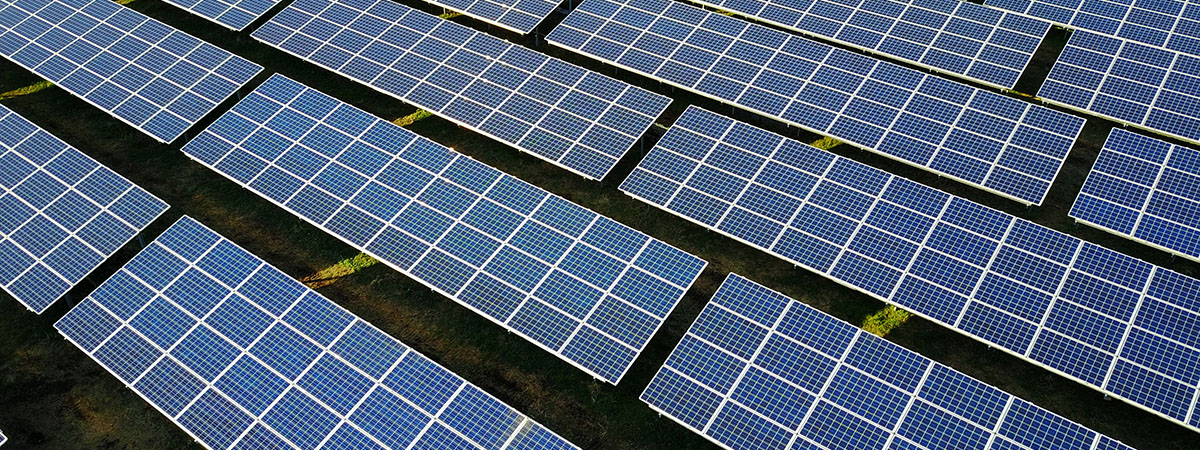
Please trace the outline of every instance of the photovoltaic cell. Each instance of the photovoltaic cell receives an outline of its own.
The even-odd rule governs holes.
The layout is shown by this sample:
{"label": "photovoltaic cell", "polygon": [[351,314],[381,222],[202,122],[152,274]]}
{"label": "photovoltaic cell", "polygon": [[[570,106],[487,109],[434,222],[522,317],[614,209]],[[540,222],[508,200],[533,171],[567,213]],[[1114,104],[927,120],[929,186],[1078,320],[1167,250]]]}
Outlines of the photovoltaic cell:
{"label": "photovoltaic cell", "polygon": [[917,354],[735,274],[730,274],[640,398],[654,409],[727,449],[843,448],[866,449],[944,448],[949,449],[1015,448],[1132,449],[1116,441]]}
{"label": "photovoltaic cell", "polygon": [[541,22],[558,7],[561,2],[550,0],[425,0],[431,3],[460,12],[466,15],[503,28],[522,34],[527,34],[534,30],[537,26]]}
{"label": "photovoltaic cell", "polygon": [[736,0],[693,0],[698,3],[725,10],[810,35],[833,39],[840,43],[1002,88],[1013,88],[1049,28],[1048,22],[964,1],[944,0],[911,0],[907,1],[867,0],[838,1],[822,0],[748,2]]}
{"label": "photovoltaic cell", "polygon": [[194,14],[207,19],[232,30],[239,31],[244,29],[280,2],[277,0],[164,0],[168,3],[184,9]]}
{"label": "photovoltaic cell", "polygon": [[1200,57],[1085,31],[1075,31],[1037,94],[1046,100],[1128,124],[1194,142],[1200,142],[1200,65]]}
{"label": "photovoltaic cell", "polygon": [[30,310],[40,314],[166,210],[167,204],[4,106],[0,106],[0,286]]}
{"label": "photovoltaic cell", "polygon": [[1040,204],[1084,124],[1082,119],[817,42],[680,3],[663,0],[586,0],[547,37],[549,42],[710,97],[874,151],[888,157],[962,181],[1027,204]]}
{"label": "photovoltaic cell", "polygon": [[182,149],[186,154],[315,225],[531,341],[598,378],[616,384],[707,263],[648,236],[277,74]]}
{"label": "photovoltaic cell", "polygon": [[337,448],[572,449],[576,447],[452,372],[425,357],[194,220],[185,216],[55,325],[63,335],[207,448]]}
{"label": "photovoltaic cell", "polygon": [[985,0],[986,5],[1022,13],[1047,20],[1064,27],[1092,31],[1100,34],[1194,55],[1200,55],[1200,3],[1176,0],[1122,0],[1118,1],[1100,0]]}
{"label": "photovoltaic cell", "polygon": [[1079,221],[1143,242],[1189,259],[1200,261],[1200,155],[1200,151],[1172,144],[1119,129],[1113,128],[1069,215]]}
{"label": "photovoltaic cell", "polygon": [[254,38],[522,150],[590,179],[602,179],[670,103],[670,99],[437,17],[387,0],[298,0],[253,33]]}
{"label": "photovoltaic cell", "polygon": [[628,194],[872,296],[898,306],[1091,387],[1194,429],[1200,424],[1197,408],[1200,380],[1200,343],[1189,330],[1200,330],[1200,281],[829,153],[692,106],[679,120],[620,187]]}
{"label": "photovoltaic cell", "polygon": [[18,0],[0,4],[0,55],[29,70],[161,142],[170,143],[261,71],[262,67],[109,0]]}

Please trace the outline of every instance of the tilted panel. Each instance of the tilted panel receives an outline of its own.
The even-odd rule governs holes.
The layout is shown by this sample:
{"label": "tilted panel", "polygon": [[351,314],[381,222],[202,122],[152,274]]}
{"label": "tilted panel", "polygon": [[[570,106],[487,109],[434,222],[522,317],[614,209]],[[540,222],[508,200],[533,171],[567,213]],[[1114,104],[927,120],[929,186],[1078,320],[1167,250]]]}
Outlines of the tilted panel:
{"label": "tilted panel", "polygon": [[1200,330],[1200,281],[1038,225],[736,121],[693,107],[684,114],[620,187],[628,194],[884,301],[889,302],[1000,349],[1181,424],[1197,429],[1200,418],[1196,411],[1200,381],[1200,344],[1193,330]]}
{"label": "tilted panel", "polygon": [[194,220],[184,216],[55,325],[64,336],[207,448],[332,449],[356,448],[573,449],[573,445],[472,384],[415,351]]}
{"label": "tilted panel", "polygon": [[1200,143],[1200,57],[1144,45],[1136,42],[1108,37],[1085,31],[1075,31],[1037,94],[1045,100],[1167,135]]}
{"label": "tilted panel", "polygon": [[298,0],[253,33],[256,39],[333,71],[591,179],[602,179],[670,103],[670,99],[437,17],[387,0]]}
{"label": "tilted panel", "polygon": [[170,143],[261,71],[262,67],[109,0],[19,0],[0,4],[0,55],[36,74],[161,142]]}
{"label": "tilted panel", "polygon": [[1175,0],[985,0],[986,5],[1017,12],[1050,21],[1063,27],[1093,31],[1107,36],[1111,36],[1195,55],[1200,55],[1200,2]]}
{"label": "tilted panel", "polygon": [[460,12],[466,15],[521,34],[527,34],[534,30],[543,20],[557,9],[561,2],[553,0],[425,0],[431,3]]}
{"label": "tilted panel", "polygon": [[1082,119],[817,42],[680,3],[663,0],[587,0],[547,37],[549,42],[746,109],[835,138],[909,164],[951,177],[1027,204],[1040,204],[1084,124]]}
{"label": "tilted panel", "polygon": [[185,147],[183,152],[302,218],[531,341],[598,378],[616,384],[707,263],[662,242],[286,78],[276,75]]}
{"label": "tilted panel", "polygon": [[0,105],[0,286],[30,310],[40,314],[165,211],[168,205],[111,170],[5,107]]}
{"label": "tilted panel", "polygon": [[1189,259],[1200,261],[1200,151],[1175,145],[1120,129],[1113,129],[1071,210],[1069,215],[1077,220],[1151,245]]}
{"label": "tilted panel", "polygon": [[164,0],[168,3],[184,9],[191,13],[207,19],[232,30],[239,31],[246,28],[280,2],[280,0]]}
{"label": "tilted panel", "polygon": [[756,2],[733,0],[692,0],[698,3],[722,9],[806,34],[833,39],[840,43],[998,87],[1013,88],[1050,27],[1048,22],[964,1],[952,0],[919,0],[897,1],[873,0],[805,0],[801,1],[771,0]]}
{"label": "tilted panel", "polygon": [[850,449],[982,449],[986,448],[1133,449],[1116,441],[835,318],[735,274],[729,275],[640,398],[658,411],[727,449],[845,448]]}

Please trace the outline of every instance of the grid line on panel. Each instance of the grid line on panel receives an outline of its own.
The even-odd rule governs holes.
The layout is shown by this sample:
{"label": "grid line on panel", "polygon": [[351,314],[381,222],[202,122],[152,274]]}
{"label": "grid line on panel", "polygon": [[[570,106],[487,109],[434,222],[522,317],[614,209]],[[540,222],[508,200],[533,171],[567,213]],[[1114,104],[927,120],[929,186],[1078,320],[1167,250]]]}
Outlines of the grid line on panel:
{"label": "grid line on panel", "polygon": [[[627,194],[846,285],[950,327],[966,335],[1177,422],[1186,423],[1193,409],[1200,348],[1182,331],[1200,328],[1200,310],[1194,301],[1200,282],[1112,251],[718,115],[695,107],[686,111],[619,188]],[[772,141],[753,164],[738,167],[730,163],[731,148],[750,155],[749,135]],[[733,175],[738,172],[753,174],[752,178]],[[723,194],[729,191],[746,193],[738,196]]]}
{"label": "grid line on panel", "polygon": [[1162,134],[1200,143],[1200,98],[1193,86],[1200,75],[1195,67],[1200,67],[1200,56],[1152,46],[1133,41],[1101,35],[1090,31],[1079,30],[1074,32],[1037,95],[1057,104]]}
{"label": "grid line on panel", "polygon": [[1196,243],[1200,235],[1200,196],[1194,195],[1194,186],[1200,185],[1200,167],[1194,162],[1200,159],[1200,152],[1120,129],[1112,129],[1069,214],[1077,220],[1192,260],[1200,260],[1200,246]]}
{"label": "grid line on panel", "polygon": [[[278,448],[334,448],[370,442],[384,448],[405,448],[453,440],[458,445],[491,447],[487,439],[564,448],[576,447],[343,309],[190,218],[184,217],[55,325],[63,335],[205,446],[223,449],[240,443]],[[190,321],[185,329],[179,329],[179,317]]]}
{"label": "grid line on panel", "polygon": [[750,3],[722,0],[696,0],[700,4],[724,10],[809,35],[832,39],[842,44],[905,61],[935,70],[998,87],[1012,89],[1049,28],[1049,23],[977,4],[913,0],[902,4],[875,2],[859,2],[843,3],[821,0],[797,3],[771,1],[760,3]]}
{"label": "grid line on panel", "polygon": [[[730,274],[640,398],[648,405],[725,448],[790,448],[798,441],[822,447],[885,448],[898,440],[926,448],[981,448],[1001,439],[1007,443],[1030,448],[1059,445],[1095,448],[1099,434],[827,315],[737,275]],[[722,380],[728,368],[720,360],[733,360],[754,377],[740,376],[726,386]],[[770,392],[769,403],[741,402],[737,399],[754,399],[762,392]],[[738,350],[748,345],[770,350],[750,356]],[[795,384],[795,376],[812,375],[807,387]],[[734,310],[755,315],[752,319],[741,313],[723,314]],[[1113,441],[1116,448],[1129,448]],[[701,430],[695,423],[708,424]]]}
{"label": "grid line on panel", "polygon": [[0,55],[46,79],[144,133],[164,143],[173,141],[263,69],[258,65],[115,3],[103,0],[55,0],[50,2],[13,2],[0,9],[0,42]]}
{"label": "grid line on panel", "polygon": [[40,314],[166,210],[166,203],[11,110],[0,105],[0,171],[0,259],[0,286],[30,310]]}
{"label": "grid line on panel", "polygon": [[643,234],[281,76],[274,76],[184,148],[186,155],[232,179],[317,226],[601,379],[616,383],[706,265],[703,261]]}
{"label": "grid line on panel", "polygon": [[242,31],[280,2],[279,0],[166,0],[166,2],[234,31]]}
{"label": "grid line on panel", "polygon": [[1063,27],[1089,31],[1116,38],[1194,55],[1200,55],[1200,9],[1200,5],[1190,1],[1170,0],[1154,2],[1114,2],[1102,0],[1069,0],[1065,1],[1021,0],[985,0],[984,5],[1015,12],[1049,21]]}
{"label": "grid line on panel", "polygon": [[303,0],[289,6],[252,34],[256,39],[424,109],[590,179],[602,179],[670,103],[670,99],[393,2],[379,0],[357,4]]}
{"label": "grid line on panel", "polygon": [[1082,119],[863,56],[800,37],[682,4],[649,0],[587,0],[546,38],[554,44],[715,99],[879,153],[884,156],[959,180],[1027,204],[1040,204],[1082,127]]}

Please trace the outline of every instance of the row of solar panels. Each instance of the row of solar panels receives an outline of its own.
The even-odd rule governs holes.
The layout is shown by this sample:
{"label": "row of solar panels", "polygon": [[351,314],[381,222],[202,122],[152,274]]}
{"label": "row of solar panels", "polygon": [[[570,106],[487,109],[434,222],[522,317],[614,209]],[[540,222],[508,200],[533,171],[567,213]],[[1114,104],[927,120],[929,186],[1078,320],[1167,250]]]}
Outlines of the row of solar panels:
{"label": "row of solar panels", "polygon": [[[185,215],[55,325],[63,335],[201,443],[210,448],[459,448],[562,449],[576,447],[190,218]],[[912,397],[889,399],[896,402],[927,401],[929,411],[915,410],[894,432],[881,417],[869,416],[866,423],[855,408],[878,400],[885,390],[905,385],[878,368],[921,363],[922,358],[876,338],[865,361],[876,366],[850,365],[822,374],[779,369],[804,362],[799,353],[777,354],[762,372],[701,398],[701,387],[671,371],[681,371],[700,380],[732,376],[727,367],[708,363],[729,356],[714,347],[709,355],[694,354],[693,344],[685,339],[643,397],[653,408],[692,418],[691,409],[711,406],[711,396],[727,393],[729,399],[710,412],[718,425],[706,433],[720,443],[745,442],[739,427],[754,426],[762,436],[751,436],[758,448],[780,448],[789,440],[807,440],[833,448],[880,446],[886,441],[952,444],[958,435],[1038,446],[1046,423],[1055,425],[1054,439],[1076,442],[1101,442],[1121,449],[1120,444],[942,366],[935,367],[945,382],[907,388]],[[382,132],[352,152],[332,155],[335,161],[369,160],[373,154],[368,142],[394,144],[405,150],[387,156],[388,168],[404,162],[415,164],[403,177],[422,180],[419,169],[440,159],[427,150],[437,146],[422,138],[394,134],[402,129],[384,121],[370,122],[360,111],[277,75],[223,117],[236,117],[248,112],[269,123],[285,111],[320,114],[334,130],[355,126],[362,137],[387,126],[393,133]],[[777,345],[792,346],[828,342],[829,330],[819,324],[835,320],[803,305],[774,310],[775,315],[805,313],[805,318],[780,329]],[[729,314],[707,321],[708,311],[689,333],[741,348],[760,347],[748,333],[723,333],[715,330],[745,330],[738,315]],[[1001,427],[973,426],[972,406],[987,399],[1005,406]],[[812,394],[773,396],[767,405],[744,400],[805,387],[796,384],[796,376],[827,377]],[[740,315],[773,313],[750,298],[746,306],[732,306],[725,286],[709,308],[729,308]],[[535,212],[524,222],[560,228],[589,220],[555,220],[554,212]],[[775,419],[810,409],[816,413],[788,428],[778,428]],[[458,183],[486,180],[479,172],[452,175],[447,167],[439,177]],[[546,200],[523,195],[496,199],[500,207],[517,198],[546,205]],[[585,232],[581,242],[607,247],[605,241]],[[262,110],[263,101],[286,102]],[[654,299],[658,292],[647,292],[640,299]],[[448,166],[465,159],[445,157]],[[223,129],[221,119],[209,129]],[[675,389],[692,395],[677,397]]]}
{"label": "row of solar panels", "polygon": [[[589,0],[549,37],[554,42],[570,42],[570,31],[593,26],[600,37],[585,49],[601,58],[649,70],[669,57],[658,72],[668,81],[815,130],[1026,203],[1041,203],[1083,124],[1078,118],[850,53],[680,4],[642,2],[626,7],[611,25],[585,19],[618,12],[608,2]],[[602,179],[670,103],[670,99],[386,0],[295,1],[252,34],[260,40],[589,178]],[[162,141],[171,142],[260,71],[261,67],[111,2],[100,0],[55,0],[51,2],[16,2],[0,10],[0,53]],[[954,19],[914,18],[924,12],[944,11],[946,7],[920,3],[896,20],[941,26],[945,34],[928,45],[958,48],[947,40],[1022,35],[1032,40],[1005,44],[1031,53],[1045,28],[969,5],[953,10]],[[267,4],[214,6],[222,2],[202,2],[188,7],[230,14],[234,11],[265,10]],[[627,56],[606,53],[623,46],[633,46]],[[648,16],[666,8],[667,17]]]}

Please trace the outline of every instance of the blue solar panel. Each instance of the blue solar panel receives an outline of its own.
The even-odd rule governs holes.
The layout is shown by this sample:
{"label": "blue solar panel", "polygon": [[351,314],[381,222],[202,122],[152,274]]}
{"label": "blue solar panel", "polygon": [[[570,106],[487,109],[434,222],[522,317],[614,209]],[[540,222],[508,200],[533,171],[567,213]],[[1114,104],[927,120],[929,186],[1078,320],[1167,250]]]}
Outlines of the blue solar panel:
{"label": "blue solar panel", "polygon": [[739,0],[693,0],[698,3],[725,10],[810,35],[829,38],[843,44],[917,64],[932,69],[1003,88],[1013,88],[1049,28],[1048,22],[963,1],[927,0],[890,1],[870,0],[839,1],[829,0],[747,2]]}
{"label": "blue solar panel", "polygon": [[168,3],[184,9],[194,14],[207,19],[232,30],[239,31],[247,27],[277,4],[281,0],[164,0]]}
{"label": "blue solar panel", "polygon": [[328,232],[522,336],[597,377],[616,384],[707,263],[702,260],[584,208],[277,74],[184,148],[186,154]]}
{"label": "blue solar panel", "polygon": [[207,448],[394,448],[521,448],[571,449],[575,446],[468,382],[308,288],[186,215],[55,325],[61,333]]}
{"label": "blue solar panel", "polygon": [[540,22],[557,9],[561,2],[553,0],[425,0],[430,3],[457,11],[466,15],[503,28],[522,34],[527,34],[534,30]]}
{"label": "blue solar panel", "polygon": [[1173,0],[1123,0],[1119,1],[1099,0],[985,0],[986,5],[1022,13],[1053,22],[1064,27],[1093,31],[1102,34],[1200,56],[1200,4],[1191,1]]}
{"label": "blue solar panel", "polygon": [[951,177],[1027,204],[1041,203],[1084,123],[1082,119],[820,43],[679,3],[655,0],[587,0],[547,37],[549,42],[743,108],[847,142],[897,160]]}
{"label": "blue solar panel", "polygon": [[7,442],[8,438],[1,432],[0,433],[0,445],[2,445]]}
{"label": "blue solar panel", "polygon": [[1116,441],[853,326],[735,274],[730,274],[640,398],[654,409],[724,447],[742,449],[826,448],[863,449],[979,449],[988,448],[1079,449],[1133,449]]}
{"label": "blue solar panel", "polygon": [[1200,151],[1176,145],[1120,129],[1113,129],[1070,212],[1070,216],[1080,221],[1148,244],[1189,259],[1200,261],[1200,155]]}
{"label": "blue solar panel", "polygon": [[1200,80],[1200,58],[1181,53],[1083,31],[1075,31],[1037,94],[1046,100],[1125,123],[1194,142],[1200,142],[1200,92],[1196,87]]}
{"label": "blue solar panel", "polygon": [[[1200,281],[1012,216],[692,106],[676,123],[620,187],[626,193],[865,293],[898,306],[1179,423],[1195,428],[1200,424],[1196,398],[1200,393],[1200,342],[1183,330],[1200,330]],[[747,154],[749,178],[725,169],[728,154]]]}
{"label": "blue solar panel", "polygon": [[670,99],[437,17],[387,0],[298,0],[253,33],[256,39],[374,88],[591,179],[602,179],[670,103]]}
{"label": "blue solar panel", "polygon": [[4,106],[0,106],[0,286],[30,310],[40,314],[167,209],[167,204]]}
{"label": "blue solar panel", "polygon": [[46,79],[161,142],[170,143],[261,71],[262,67],[109,0],[10,1],[0,7],[0,55]]}

